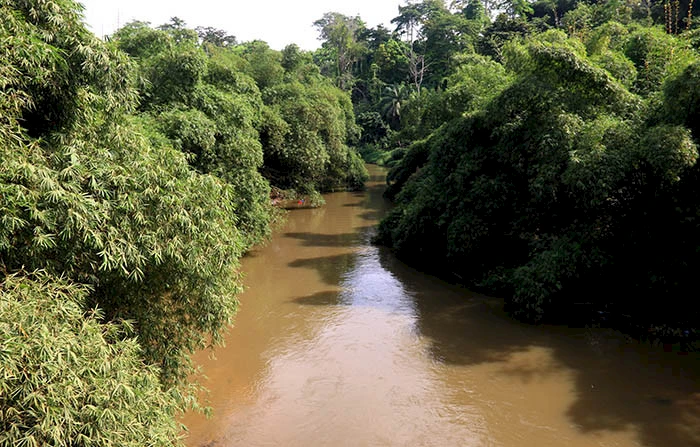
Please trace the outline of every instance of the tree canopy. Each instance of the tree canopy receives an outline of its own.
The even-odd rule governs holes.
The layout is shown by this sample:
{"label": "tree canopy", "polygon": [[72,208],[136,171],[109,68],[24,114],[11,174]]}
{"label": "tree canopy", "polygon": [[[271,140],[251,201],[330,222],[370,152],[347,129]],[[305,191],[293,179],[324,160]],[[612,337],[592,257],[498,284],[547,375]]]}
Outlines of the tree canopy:
{"label": "tree canopy", "polygon": [[[636,11],[608,5],[568,4],[551,5],[545,14],[537,2],[531,10],[510,11],[476,34],[465,34],[467,43],[460,48],[452,37],[453,52],[442,80],[412,96],[402,105],[399,123],[380,113],[393,132],[382,140],[373,139],[365,153],[394,166],[389,174],[387,194],[397,205],[381,225],[378,240],[390,246],[403,259],[476,288],[505,297],[509,309],[516,315],[532,321],[564,319],[578,308],[632,316],[641,333],[653,326],[660,335],[694,337],[698,315],[692,310],[692,275],[700,263],[697,218],[700,207],[696,190],[698,149],[696,69],[700,56],[693,44],[693,30],[676,36],[676,29],[653,17],[661,26],[634,19]],[[396,20],[405,31],[410,24],[422,24],[419,41],[425,46],[430,25],[421,10],[460,14],[425,2],[402,9]],[[356,103],[356,110],[381,110],[385,102]],[[399,85],[411,86],[410,76]]]}

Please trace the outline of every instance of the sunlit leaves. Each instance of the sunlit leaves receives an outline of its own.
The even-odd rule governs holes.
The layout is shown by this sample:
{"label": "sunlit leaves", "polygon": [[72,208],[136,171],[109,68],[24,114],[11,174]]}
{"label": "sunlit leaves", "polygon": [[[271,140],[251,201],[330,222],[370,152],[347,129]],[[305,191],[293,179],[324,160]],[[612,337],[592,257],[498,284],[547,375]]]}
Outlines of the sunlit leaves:
{"label": "sunlit leaves", "polygon": [[673,126],[663,125],[649,128],[643,137],[640,145],[641,154],[644,159],[652,168],[659,177],[671,182],[678,181],[687,169],[695,165],[698,158],[698,149],[692,138],[689,130],[681,126]]}
{"label": "sunlit leaves", "polygon": [[357,155],[346,144],[357,137],[357,127],[354,122],[354,114],[348,96],[320,76],[300,80],[292,79],[263,91],[263,99],[266,103],[265,120],[262,125],[262,133],[265,155],[264,171],[273,184],[281,187],[310,192],[317,188],[324,190],[361,187],[367,175],[365,169],[357,163]]}
{"label": "sunlit leaves", "polygon": [[[240,70],[249,63],[235,53],[233,48],[214,47],[207,43],[202,49],[194,40],[187,37],[192,33],[179,22],[162,26],[155,30],[143,23],[133,22],[115,34],[116,45],[137,56],[140,69],[145,78],[140,92],[143,114],[140,118],[147,128],[151,140],[164,144],[170,144],[187,154],[191,166],[201,173],[213,174],[227,182],[234,190],[235,202],[234,214],[246,247],[263,240],[268,235],[272,209],[269,202],[269,186],[257,171],[263,162],[262,150],[257,129],[261,116],[262,103],[260,93],[253,79]],[[161,141],[160,132],[167,137],[167,141]]]}
{"label": "sunlit leaves", "polygon": [[[0,136],[0,261],[3,271],[43,269],[55,275],[63,275],[93,288],[87,299],[104,310],[106,320],[125,318],[134,320],[145,361],[159,366],[163,383],[178,383],[187,376],[186,354],[210,342],[216,342],[235,311],[238,289],[237,261],[254,236],[242,235],[238,217],[242,208],[240,191],[212,176],[200,175],[191,170],[183,154],[167,145],[167,140],[154,134],[147,120],[130,118],[123,113],[134,107],[133,67],[124,54],[108,48],[83,28],[76,3],[68,2],[16,2],[3,4],[0,40],[10,43],[0,55],[2,82]],[[182,120],[163,120],[179,144],[211,146],[213,132],[209,118],[199,115],[194,128],[182,128]],[[198,83],[203,66],[194,65],[195,79]],[[259,236],[260,228],[242,230]]]}
{"label": "sunlit leaves", "polygon": [[34,445],[39,446],[168,446],[178,443],[179,429],[173,417],[180,408],[172,393],[161,389],[157,368],[143,364],[139,345],[133,337],[129,324],[117,322],[104,324],[99,320],[104,316],[98,311],[85,312],[84,307],[87,288],[41,273],[29,277],[7,276],[0,281],[0,411],[0,446]]}

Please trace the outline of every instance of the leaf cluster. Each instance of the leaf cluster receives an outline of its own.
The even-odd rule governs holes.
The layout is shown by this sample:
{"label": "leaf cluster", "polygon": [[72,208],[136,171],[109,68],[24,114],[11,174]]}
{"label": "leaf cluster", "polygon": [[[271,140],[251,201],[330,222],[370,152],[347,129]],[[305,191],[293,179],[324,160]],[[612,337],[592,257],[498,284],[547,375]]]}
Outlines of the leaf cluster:
{"label": "leaf cluster", "polygon": [[180,429],[174,418],[180,407],[173,391],[162,391],[158,368],[143,363],[141,349],[133,335],[131,324],[125,321],[102,324],[103,316],[100,310],[84,311],[89,289],[39,272],[33,275],[7,276],[0,282],[0,398],[0,446],[108,446],[112,445],[135,446],[170,446],[179,444]]}

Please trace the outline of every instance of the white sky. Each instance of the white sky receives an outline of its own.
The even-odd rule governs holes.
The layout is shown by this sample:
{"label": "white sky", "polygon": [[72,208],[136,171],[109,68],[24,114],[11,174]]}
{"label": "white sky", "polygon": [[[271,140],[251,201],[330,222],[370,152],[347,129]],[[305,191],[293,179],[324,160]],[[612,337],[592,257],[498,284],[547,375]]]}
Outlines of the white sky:
{"label": "white sky", "polygon": [[239,42],[260,39],[266,41],[272,48],[280,50],[290,43],[295,43],[303,49],[310,50],[319,47],[318,33],[312,24],[326,12],[337,12],[350,16],[359,15],[368,27],[374,27],[381,23],[391,29],[390,20],[398,14],[398,6],[405,4],[404,0],[260,0],[105,0],[79,0],[85,7],[85,19],[91,30],[98,36],[112,34],[121,25],[133,20],[149,21],[154,26],[168,22],[172,16],[176,16],[184,20],[188,27],[207,26],[222,29],[235,36]]}

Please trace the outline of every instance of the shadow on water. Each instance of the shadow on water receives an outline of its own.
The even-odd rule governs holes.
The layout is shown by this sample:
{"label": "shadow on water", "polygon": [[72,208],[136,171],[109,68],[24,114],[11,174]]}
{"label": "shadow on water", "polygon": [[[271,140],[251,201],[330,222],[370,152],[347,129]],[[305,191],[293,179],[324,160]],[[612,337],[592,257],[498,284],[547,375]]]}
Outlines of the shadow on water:
{"label": "shadow on water", "polygon": [[[375,248],[382,269],[395,277],[413,302],[418,331],[430,341],[429,352],[437,362],[457,365],[504,364],[497,374],[527,383],[567,371],[574,372],[575,399],[565,414],[581,433],[627,430],[632,425],[639,430],[641,445],[651,447],[681,446],[700,447],[700,380],[698,355],[692,353],[685,357],[665,352],[656,347],[637,343],[614,331],[601,328],[570,328],[559,326],[534,326],[514,321],[502,309],[502,300],[485,297],[419,272],[397,260],[386,248]],[[315,269],[327,285],[336,286],[352,275],[352,271],[363,265],[362,254],[351,253],[338,255],[295,260],[290,267]],[[343,292],[329,290],[293,299],[298,304],[319,306],[354,304],[352,300],[343,299]],[[514,355],[528,352],[534,348],[543,348],[551,353],[551,360],[513,365],[507,361]]]}
{"label": "shadow on water", "polygon": [[340,293],[337,291],[328,290],[330,291],[323,291],[315,293],[310,295],[297,298],[293,300],[294,303],[304,305],[320,306],[329,305],[336,305],[341,304]]}
{"label": "shadow on water", "polygon": [[325,234],[302,232],[291,232],[283,234],[286,237],[301,240],[304,246],[319,247],[352,247],[358,245],[360,236],[357,232],[353,233],[333,234]]}
{"label": "shadow on water", "polygon": [[364,220],[375,222],[379,221],[386,213],[384,210],[380,209],[379,210],[369,211],[359,214],[358,213],[358,217]]}
{"label": "shadow on water", "polygon": [[700,447],[700,359],[696,352],[683,357],[647,344],[640,344],[613,330],[601,328],[570,328],[559,326],[532,326],[512,320],[502,309],[502,301],[486,298],[424,275],[401,263],[385,250],[380,250],[380,263],[414,293],[419,331],[431,340],[431,353],[438,360],[452,364],[469,365],[504,361],[515,353],[526,352],[534,347],[543,347],[552,353],[552,361],[511,367],[505,364],[500,373],[527,382],[554,374],[566,369],[573,371],[575,379],[575,400],[565,414],[581,432],[618,431],[634,426],[639,430],[642,445],[650,447],[682,446]]}
{"label": "shadow on water", "polygon": [[307,268],[316,270],[323,282],[328,285],[332,286],[336,286],[341,282],[344,275],[354,267],[356,260],[356,255],[351,253],[312,258],[298,259],[287,264],[293,268]]}

